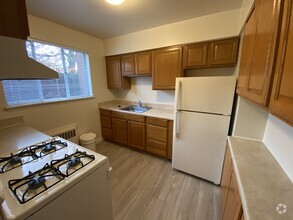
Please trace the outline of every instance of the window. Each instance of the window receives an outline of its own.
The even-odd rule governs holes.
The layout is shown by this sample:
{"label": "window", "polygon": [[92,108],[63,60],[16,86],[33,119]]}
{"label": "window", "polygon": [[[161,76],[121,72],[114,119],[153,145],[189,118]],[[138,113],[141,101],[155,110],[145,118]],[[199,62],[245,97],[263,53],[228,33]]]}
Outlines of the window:
{"label": "window", "polygon": [[79,98],[83,98],[92,96],[92,91],[90,77],[90,73],[88,55],[84,52],[79,51],[30,40],[26,44],[28,56],[43,64],[59,73],[59,79],[41,80],[6,80],[2,81],[5,95],[8,106],[14,106],[48,102],[74,99]]}

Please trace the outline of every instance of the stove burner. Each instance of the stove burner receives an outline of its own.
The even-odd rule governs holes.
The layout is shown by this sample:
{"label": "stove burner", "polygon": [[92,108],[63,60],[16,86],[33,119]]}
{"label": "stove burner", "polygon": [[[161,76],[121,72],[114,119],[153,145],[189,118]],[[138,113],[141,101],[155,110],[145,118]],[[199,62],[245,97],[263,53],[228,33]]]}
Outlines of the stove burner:
{"label": "stove burner", "polygon": [[81,162],[80,158],[73,156],[74,157],[70,158],[67,164],[68,167],[74,167],[81,163]]}
{"label": "stove burner", "polygon": [[14,155],[14,157],[13,155],[10,161],[10,164],[13,165],[19,164],[20,163],[21,165],[21,159],[18,155]]}
{"label": "stove burner", "polygon": [[13,179],[8,181],[8,185],[10,189],[13,193],[21,205],[32,199],[43,192],[52,187],[56,184],[63,180],[65,177],[61,172],[54,167],[53,167],[48,164],[46,164],[43,168],[33,173],[31,172],[26,176],[22,178],[18,179]]}
{"label": "stove burner", "polygon": [[48,145],[47,143],[43,149],[43,152],[47,152],[56,151],[56,146],[51,143],[48,143]]}
{"label": "stove burner", "polygon": [[35,176],[28,184],[28,185],[30,188],[31,189],[36,189],[40,187],[45,185],[46,180],[44,176]]}
{"label": "stove burner", "polygon": [[94,155],[89,155],[85,152],[83,152],[76,150],[76,152],[70,155],[65,154],[64,158],[51,161],[51,166],[55,167],[56,168],[66,177],[70,176],[71,175],[80,169],[81,169],[91,162],[95,159]]}
{"label": "stove burner", "polygon": [[20,151],[15,154],[12,154],[9,156],[4,157],[0,158],[0,173],[4,173],[15,168],[32,161],[38,158],[34,151],[29,148],[24,148],[24,149]]}

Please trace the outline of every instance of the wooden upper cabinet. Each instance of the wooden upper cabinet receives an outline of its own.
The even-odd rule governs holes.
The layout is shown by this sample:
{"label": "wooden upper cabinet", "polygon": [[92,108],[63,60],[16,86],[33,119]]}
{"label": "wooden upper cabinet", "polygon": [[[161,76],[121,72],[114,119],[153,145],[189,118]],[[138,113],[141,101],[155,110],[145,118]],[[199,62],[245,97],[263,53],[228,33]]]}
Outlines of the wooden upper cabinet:
{"label": "wooden upper cabinet", "polygon": [[135,65],[136,71],[135,71],[137,75],[150,75],[152,74],[151,61],[151,51],[142,51],[144,52],[139,52],[135,54]]}
{"label": "wooden upper cabinet", "polygon": [[124,76],[128,76],[135,75],[135,54],[128,54],[124,55],[121,55],[121,61],[122,75]]}
{"label": "wooden upper cabinet", "polygon": [[121,55],[121,59],[122,75],[125,76],[132,76],[147,75],[151,75],[152,70],[151,69],[151,51],[143,51],[141,52],[133,53],[129,54]]}
{"label": "wooden upper cabinet", "polygon": [[192,68],[202,67],[207,65],[207,57],[208,47],[208,43],[198,43],[194,44],[186,45],[184,46],[183,59],[183,66],[185,69]]}
{"label": "wooden upper cabinet", "polygon": [[253,46],[253,42],[256,23],[256,15],[255,6],[253,6],[252,10],[246,22],[243,36],[242,51],[240,63],[240,69],[238,78],[237,89],[237,93],[240,95],[244,96],[247,88],[247,81],[249,72],[250,64],[250,59],[251,53]]}
{"label": "wooden upper cabinet", "polygon": [[293,64],[292,60],[293,54],[293,26],[292,1],[287,0],[285,2],[283,15],[282,22],[280,39],[277,59],[275,71],[273,87],[271,97],[270,105],[269,107],[271,112],[292,126],[293,126],[293,71]]}
{"label": "wooden upper cabinet", "polygon": [[175,85],[176,77],[178,77],[182,76],[182,47],[180,46],[173,46],[175,47],[170,47],[161,49],[153,50],[152,57],[152,61],[153,61],[152,65],[153,71],[152,70],[153,75],[152,79],[153,83],[153,89],[156,90],[173,90],[175,89]]}
{"label": "wooden upper cabinet", "polygon": [[238,54],[239,38],[237,37],[235,38],[225,39],[211,42],[209,45],[208,60],[208,65],[213,67],[220,66],[225,66],[236,65],[237,61]]}
{"label": "wooden upper cabinet", "polygon": [[27,14],[25,0],[2,0],[0,3],[0,35],[5,36],[17,38],[21,39],[26,40],[29,35],[29,30]]}
{"label": "wooden upper cabinet", "polygon": [[107,80],[107,84],[109,89],[130,89],[130,79],[126,77],[123,77],[121,71],[121,57],[119,56],[109,56],[111,57],[106,57],[106,62]]}
{"label": "wooden upper cabinet", "polygon": [[256,0],[250,15],[245,26],[243,46],[244,50],[242,52],[238,86],[238,93],[243,96],[261,105],[266,106],[268,105],[272,80],[274,63],[276,55],[276,49],[278,38],[278,32],[281,0]]}

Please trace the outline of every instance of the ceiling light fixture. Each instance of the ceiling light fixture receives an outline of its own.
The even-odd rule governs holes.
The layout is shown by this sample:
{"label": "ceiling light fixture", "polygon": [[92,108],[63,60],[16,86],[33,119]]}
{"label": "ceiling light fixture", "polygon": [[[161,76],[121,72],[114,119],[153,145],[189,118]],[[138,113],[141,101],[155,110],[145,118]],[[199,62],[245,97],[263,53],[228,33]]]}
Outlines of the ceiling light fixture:
{"label": "ceiling light fixture", "polygon": [[122,4],[125,0],[106,0],[106,2],[108,2],[110,4],[114,5],[118,5]]}

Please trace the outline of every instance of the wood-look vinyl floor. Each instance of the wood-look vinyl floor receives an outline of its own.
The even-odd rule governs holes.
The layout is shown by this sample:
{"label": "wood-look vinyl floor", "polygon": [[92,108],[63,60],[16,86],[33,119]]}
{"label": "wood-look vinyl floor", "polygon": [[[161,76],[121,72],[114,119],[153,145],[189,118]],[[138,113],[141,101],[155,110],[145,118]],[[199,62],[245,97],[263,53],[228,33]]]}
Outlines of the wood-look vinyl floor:
{"label": "wood-look vinyl floor", "polygon": [[138,152],[108,142],[104,142],[97,145],[97,152],[106,156],[109,158],[111,167],[113,168],[112,177],[112,198],[114,218],[116,220],[120,219],[129,220],[147,219],[154,220],[192,219],[199,220],[215,220],[220,219],[219,187],[211,183],[173,169],[170,162]]}

